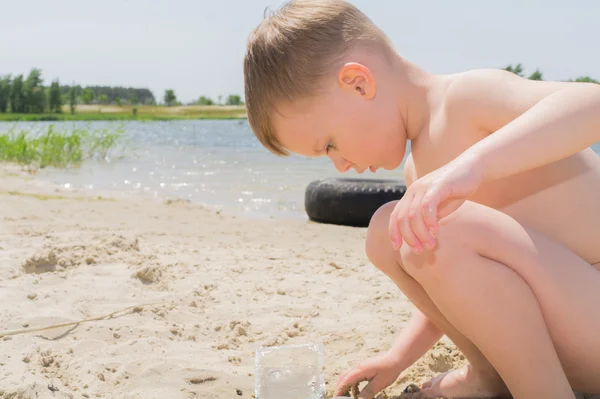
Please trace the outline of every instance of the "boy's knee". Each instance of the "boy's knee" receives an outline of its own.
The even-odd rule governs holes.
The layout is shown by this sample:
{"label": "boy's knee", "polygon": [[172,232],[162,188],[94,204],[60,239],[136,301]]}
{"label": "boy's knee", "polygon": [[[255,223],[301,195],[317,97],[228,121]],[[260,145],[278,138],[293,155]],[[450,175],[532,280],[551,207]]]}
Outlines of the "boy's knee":
{"label": "boy's knee", "polygon": [[450,278],[457,268],[461,267],[461,258],[464,258],[466,251],[471,251],[474,249],[468,244],[473,242],[469,238],[474,232],[473,219],[468,217],[460,217],[459,213],[456,217],[452,217],[440,223],[438,233],[436,237],[436,246],[434,250],[430,251],[425,250],[420,254],[415,253],[405,242],[400,249],[400,257],[405,270],[410,276],[421,282],[428,280],[434,280]]}
{"label": "boy's knee", "polygon": [[380,269],[394,260],[394,252],[389,233],[389,222],[390,216],[397,202],[398,201],[392,201],[381,206],[373,215],[370,221],[367,232],[365,244],[365,248],[367,257],[376,267]]}

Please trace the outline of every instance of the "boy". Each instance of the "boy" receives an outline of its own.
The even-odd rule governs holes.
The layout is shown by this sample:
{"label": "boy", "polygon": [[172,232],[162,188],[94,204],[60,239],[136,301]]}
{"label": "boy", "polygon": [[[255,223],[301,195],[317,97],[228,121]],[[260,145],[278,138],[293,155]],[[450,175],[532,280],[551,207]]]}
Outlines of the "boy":
{"label": "boy", "polygon": [[469,366],[432,379],[421,387],[425,397],[457,397],[574,398],[573,390],[600,393],[600,249],[597,236],[600,225],[600,160],[588,147],[600,139],[600,86],[592,84],[531,81],[502,70],[479,70],[444,76],[429,74],[396,54],[388,38],[358,9],[342,0],[291,1],[261,23],[250,35],[244,65],[245,89],[249,123],[261,143],[276,155],[292,152],[307,156],[328,156],[339,171],[396,169],[404,158],[407,140],[411,140],[412,150],[403,169],[408,190],[400,201],[384,205],[373,217],[367,232],[366,251],[372,263],[390,277],[419,310],[386,354],[357,365],[339,378],[337,396],[359,381],[369,381],[359,397],[371,399],[446,334],[468,358]]}

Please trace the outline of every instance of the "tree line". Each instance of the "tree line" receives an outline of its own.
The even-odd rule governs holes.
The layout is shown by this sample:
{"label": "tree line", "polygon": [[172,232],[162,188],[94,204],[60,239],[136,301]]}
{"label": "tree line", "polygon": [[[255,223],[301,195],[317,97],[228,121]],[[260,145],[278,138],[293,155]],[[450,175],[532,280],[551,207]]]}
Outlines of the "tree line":
{"label": "tree line", "polygon": [[[0,113],[17,113],[21,114],[38,113],[60,113],[64,104],[68,104],[73,114],[77,104],[122,105],[156,105],[157,103],[153,93],[148,88],[134,88],[101,86],[61,85],[58,79],[53,80],[49,86],[45,86],[41,69],[33,68],[26,77],[22,74],[16,76],[8,75],[0,76]],[[223,96],[218,96],[216,101],[209,97],[203,96],[187,105],[243,105],[241,95],[228,95],[223,102]],[[174,90],[170,89],[165,91],[164,104],[168,106],[181,105],[176,96]]]}
{"label": "tree line", "polygon": [[[114,104],[119,106],[129,104],[134,106],[141,105],[156,105],[155,97],[149,89],[143,88],[134,88],[99,86],[61,85],[58,79],[53,80],[49,86],[44,86],[41,69],[33,68],[26,77],[22,74],[15,76],[8,75],[0,76],[0,113],[43,113],[48,112],[61,113],[63,104],[69,104],[72,114],[77,104],[100,104],[105,105]],[[187,105],[227,105],[240,106],[244,104],[240,95],[232,94],[224,98],[220,94],[216,100],[206,96],[200,96],[198,100],[192,102]],[[543,80],[543,73],[538,69],[526,76],[522,64],[511,65],[503,69],[532,80]],[[163,98],[164,104],[168,106],[181,105],[173,89],[166,89]],[[566,80],[572,82],[588,82],[600,84],[600,82],[588,76],[581,76],[574,79]]]}
{"label": "tree line", "polygon": [[[156,101],[154,95],[149,89],[143,88],[131,88],[103,86],[92,86],[82,87],[78,85],[73,87],[76,96],[81,104],[101,104],[105,105],[112,104],[121,105],[125,104],[136,105],[156,105]],[[65,85],[60,87],[62,95],[66,97],[72,88],[70,85]]]}
{"label": "tree line", "polygon": [[[543,77],[543,73],[538,69],[537,69],[527,77],[524,73],[523,65],[519,63],[520,64],[514,65],[511,64],[504,68],[505,70],[516,74],[522,77],[532,80],[536,80],[540,81],[544,80]],[[567,80],[567,82],[583,82],[600,84],[600,82],[594,79],[589,76],[583,76]]]}
{"label": "tree line", "polygon": [[[186,105],[202,105],[206,106],[217,105],[223,105],[240,106],[244,104],[240,95],[232,94],[226,97],[224,103],[222,94],[218,96],[216,101],[209,97],[205,96],[200,96],[198,100],[192,101]],[[164,94],[163,99],[165,105],[169,106],[180,105],[184,105],[178,101],[174,89],[167,89]]]}
{"label": "tree line", "polygon": [[61,85],[58,79],[52,81],[49,86],[45,86],[42,76],[42,71],[37,68],[33,68],[26,77],[22,74],[15,76],[8,75],[0,76],[0,113],[43,113],[47,112],[56,113],[61,113],[63,104],[69,104],[73,113],[77,104],[130,104],[135,106],[139,104],[152,105],[157,104],[153,94],[149,89],[141,88],[131,88],[100,86]]}

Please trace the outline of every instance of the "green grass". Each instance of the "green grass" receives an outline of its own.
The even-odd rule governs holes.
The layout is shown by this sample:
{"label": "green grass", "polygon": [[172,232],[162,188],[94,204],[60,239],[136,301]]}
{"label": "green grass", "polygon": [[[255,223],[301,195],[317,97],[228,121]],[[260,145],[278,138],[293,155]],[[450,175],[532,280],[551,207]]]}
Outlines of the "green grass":
{"label": "green grass", "polygon": [[137,106],[137,114],[134,114],[132,106],[124,106],[78,105],[75,114],[71,114],[68,107],[64,107],[63,112],[58,114],[22,114],[0,113],[0,121],[119,121],[130,120],[153,121],[163,121],[188,119],[246,119],[246,112],[244,106],[180,106],[176,107],[154,106]]}
{"label": "green grass", "polygon": [[9,114],[0,114],[0,121],[4,121],[8,122],[15,121],[129,121],[133,120],[148,121],[194,120],[227,120],[244,119],[239,117],[228,115],[204,115],[200,116],[172,115],[136,115],[138,116],[124,114],[92,113],[62,114]]}
{"label": "green grass", "polygon": [[121,140],[124,133],[122,127],[91,130],[90,128],[75,128],[70,131],[57,131],[53,125],[49,125],[44,132],[32,132],[28,130],[18,130],[11,128],[7,133],[0,133],[0,161],[9,162],[14,162],[34,168],[57,167],[57,168],[78,167],[84,161],[88,159],[106,159],[110,152]]}
{"label": "green grass", "polygon": [[143,117],[134,118],[126,115],[112,114],[103,114],[99,113],[95,114],[90,113],[73,115],[69,114],[13,114],[10,113],[6,114],[0,114],[0,121],[4,121],[8,122],[15,121],[25,121],[29,122],[46,121],[114,121],[137,120],[166,120],[166,119]]}

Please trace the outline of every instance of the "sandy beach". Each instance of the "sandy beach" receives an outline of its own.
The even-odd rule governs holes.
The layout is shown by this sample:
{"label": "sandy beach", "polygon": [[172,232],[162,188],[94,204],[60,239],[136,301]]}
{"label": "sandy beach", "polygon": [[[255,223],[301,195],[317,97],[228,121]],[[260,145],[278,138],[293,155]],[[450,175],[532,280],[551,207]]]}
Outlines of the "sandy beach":
{"label": "sandy beach", "polygon": [[[416,308],[389,277],[369,262],[364,249],[368,229],[311,222],[312,209],[353,208],[343,217],[349,225],[355,213],[403,195],[432,216],[435,194],[451,193],[437,203],[438,214],[465,196],[466,204],[435,241],[438,250],[424,263],[444,272],[444,280],[431,278],[434,268],[415,274],[445,314],[499,369],[515,395],[562,396],[565,383],[558,367],[539,367],[560,358],[570,384],[588,390],[595,347],[592,338],[600,323],[580,325],[592,314],[587,275],[556,266],[559,262],[594,267],[598,254],[581,237],[590,237],[600,200],[592,154],[573,155],[586,144],[600,157],[600,142],[593,132],[600,118],[600,56],[582,38],[598,37],[599,1],[571,6],[532,1],[518,8],[507,2],[470,2],[467,8],[448,3],[341,0],[306,2],[282,0],[151,2],[113,0],[73,3],[13,0],[1,3],[0,54],[4,55],[0,69],[0,399],[316,399],[305,392],[319,390],[318,399],[333,399],[339,377],[356,365],[386,353],[409,323]],[[469,366],[465,357],[446,335],[374,399],[428,399],[418,386],[444,373]],[[438,379],[432,392],[498,392],[497,382],[460,339],[451,334],[479,369]],[[256,372],[261,349],[306,344],[322,348],[322,366],[269,365]],[[371,365],[359,370],[366,377],[389,375]],[[485,270],[477,265],[488,265],[497,291],[490,290]],[[354,399],[369,382],[363,381],[346,394]],[[575,393],[575,399],[600,399],[600,394]],[[439,268],[459,258],[457,268]],[[467,240],[473,241],[464,251],[456,246]],[[405,194],[408,181],[419,183]],[[543,34],[543,41],[522,40]]]}
{"label": "sandy beach", "polygon": [[[0,207],[2,214],[0,249],[0,331],[27,330],[114,314],[110,317],[49,330],[19,333],[1,338],[0,375],[0,398],[251,398],[254,393],[255,351],[262,346],[322,342],[325,352],[325,373],[328,393],[333,391],[338,375],[356,362],[386,350],[407,321],[413,307],[389,279],[371,265],[363,252],[366,229],[317,224],[303,221],[245,219],[181,201],[166,202],[112,194],[59,188],[29,177],[17,168],[2,166],[1,173]],[[445,341],[404,374],[387,394],[399,394],[404,387],[463,363],[462,355]]]}
{"label": "sandy beach", "polygon": [[[0,399],[56,398],[254,398],[255,351],[264,346],[321,343],[324,349],[324,372],[328,394],[332,394],[339,374],[354,364],[388,349],[409,318],[414,307],[389,279],[370,264],[363,251],[366,229],[319,224],[297,220],[244,218],[184,201],[161,201],[114,193],[60,188],[31,177],[17,167],[1,165],[0,205],[2,221],[0,229]],[[461,353],[445,337],[385,391],[389,395],[399,395],[409,383],[419,383],[466,362]],[[68,324],[62,328],[41,329],[55,324]]]}

